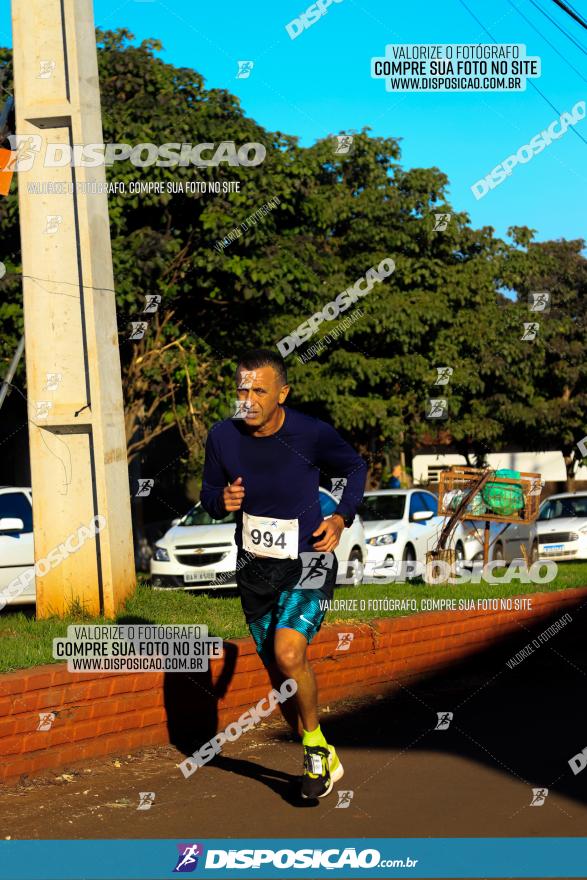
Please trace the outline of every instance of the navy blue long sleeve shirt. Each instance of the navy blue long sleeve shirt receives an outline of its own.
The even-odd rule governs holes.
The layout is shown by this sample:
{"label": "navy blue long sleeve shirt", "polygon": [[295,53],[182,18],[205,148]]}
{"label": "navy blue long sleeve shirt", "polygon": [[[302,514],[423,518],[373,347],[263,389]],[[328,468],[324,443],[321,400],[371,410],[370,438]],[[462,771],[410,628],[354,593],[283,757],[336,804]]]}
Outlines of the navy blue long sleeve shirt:
{"label": "navy blue long sleeve shirt", "polygon": [[312,535],[322,520],[318,491],[320,472],[336,477],[346,477],[346,484],[336,512],[347,518],[352,518],[363,498],[367,467],[360,455],[327,423],[284,406],[285,419],[281,429],[266,437],[253,437],[241,420],[230,419],[214,424],[207,439],[201,498],[202,507],[216,520],[227,516],[223,501],[223,489],[241,476],[245,492],[242,508],[236,512],[237,525],[235,539],[238,547],[242,548],[242,510],[251,515],[299,520],[299,552],[311,551],[316,540]]}

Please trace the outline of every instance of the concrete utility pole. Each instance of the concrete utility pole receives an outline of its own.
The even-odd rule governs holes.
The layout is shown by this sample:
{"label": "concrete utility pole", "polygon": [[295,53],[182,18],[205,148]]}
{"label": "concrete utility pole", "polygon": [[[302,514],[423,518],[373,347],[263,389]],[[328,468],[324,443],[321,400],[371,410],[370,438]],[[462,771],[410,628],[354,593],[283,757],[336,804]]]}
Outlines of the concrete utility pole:
{"label": "concrete utility pole", "polygon": [[[103,142],[92,0],[12,0],[16,135],[32,137],[33,167],[22,150],[18,165],[19,203],[22,252],[29,426],[33,503],[35,558],[39,562],[97,515],[105,518],[106,526],[89,540],[72,539],[70,546],[82,546],[36,578],[38,618],[64,613],[78,603],[89,613],[112,616],[135,587],[129,488],[107,198],[107,194],[75,191],[83,184],[105,184],[104,167],[45,167],[46,144],[72,145]],[[47,185],[63,184],[63,192],[46,193]],[[41,192],[30,189],[33,183],[41,185]]]}

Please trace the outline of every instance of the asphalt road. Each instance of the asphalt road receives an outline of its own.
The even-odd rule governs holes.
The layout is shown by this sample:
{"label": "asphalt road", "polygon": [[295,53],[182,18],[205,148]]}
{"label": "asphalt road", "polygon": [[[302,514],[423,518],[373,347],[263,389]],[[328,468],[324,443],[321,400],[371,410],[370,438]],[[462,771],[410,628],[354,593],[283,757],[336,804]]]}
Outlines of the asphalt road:
{"label": "asphalt road", "polygon": [[[585,611],[571,612],[573,622],[514,669],[505,665],[536,633],[521,630],[511,641],[436,676],[369,699],[349,700],[324,708],[321,725],[340,753],[346,773],[331,796],[317,803],[301,801],[298,794],[303,752],[279,717],[227,744],[220,757],[186,780],[176,766],[184,756],[170,746],[110,757],[64,772],[54,772],[0,792],[0,825],[3,835],[12,839],[280,837],[312,838],[331,837],[584,836],[587,828],[587,772],[575,775],[567,762],[587,745],[587,726],[584,721],[587,660],[584,636]],[[137,810],[140,792],[155,792],[151,809]],[[448,729],[436,730],[438,712],[454,713]],[[531,806],[534,788],[549,790],[542,805]],[[341,791],[353,792],[347,807],[337,806]]]}

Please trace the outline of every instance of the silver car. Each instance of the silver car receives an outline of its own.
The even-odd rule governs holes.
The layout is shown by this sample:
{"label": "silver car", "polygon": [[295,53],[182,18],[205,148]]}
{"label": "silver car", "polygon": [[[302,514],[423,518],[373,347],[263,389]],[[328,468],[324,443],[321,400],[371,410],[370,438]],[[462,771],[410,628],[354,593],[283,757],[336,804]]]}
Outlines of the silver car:
{"label": "silver car", "polygon": [[[524,558],[522,547],[524,547],[530,564],[534,562],[539,558],[538,532],[536,522],[518,523],[505,523],[490,521],[490,537],[489,560],[503,560],[507,562]],[[463,537],[456,541],[457,559],[463,563],[482,563],[483,556],[484,521],[462,521]]]}

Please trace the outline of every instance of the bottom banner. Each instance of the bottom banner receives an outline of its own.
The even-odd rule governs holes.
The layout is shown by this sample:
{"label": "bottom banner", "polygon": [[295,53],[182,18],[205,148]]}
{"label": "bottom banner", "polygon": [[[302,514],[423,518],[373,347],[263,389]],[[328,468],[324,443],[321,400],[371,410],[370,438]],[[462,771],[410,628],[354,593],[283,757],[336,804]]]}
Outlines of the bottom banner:
{"label": "bottom banner", "polygon": [[222,878],[248,877],[268,878],[384,878],[401,877],[424,878],[562,878],[587,877],[587,838],[477,838],[269,839],[149,840],[29,840],[0,842],[0,878],[7,880],[164,880],[182,874]]}

